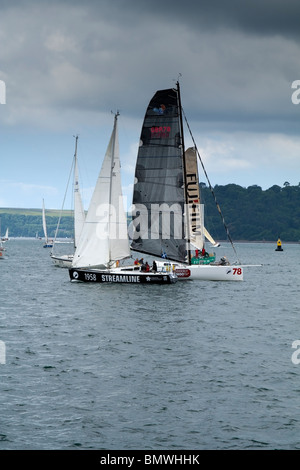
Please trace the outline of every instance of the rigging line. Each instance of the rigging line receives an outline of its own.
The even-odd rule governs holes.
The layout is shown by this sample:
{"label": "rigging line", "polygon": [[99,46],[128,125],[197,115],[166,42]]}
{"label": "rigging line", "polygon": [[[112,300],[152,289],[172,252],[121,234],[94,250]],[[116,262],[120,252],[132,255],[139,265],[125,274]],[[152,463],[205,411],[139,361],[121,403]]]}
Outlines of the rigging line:
{"label": "rigging line", "polygon": [[75,165],[75,154],[73,159],[68,179],[67,185],[64,196],[62,205],[59,216],[55,233],[53,247],[51,251],[51,254],[54,254],[54,248],[57,237],[60,224],[64,208],[65,200],[67,195],[68,189],[70,182],[71,176],[73,172],[73,169]]}
{"label": "rigging line", "polygon": [[229,240],[231,244],[238,261],[241,264],[236,250],[229,232],[229,230],[226,223],[220,207],[217,201],[213,188],[211,184],[205,168],[199,152],[195,141],[188,122],[187,119],[186,115],[182,107],[182,112],[187,126],[194,145],[196,151],[203,170],[205,175],[216,204],[217,209],[221,217],[228,239]]}

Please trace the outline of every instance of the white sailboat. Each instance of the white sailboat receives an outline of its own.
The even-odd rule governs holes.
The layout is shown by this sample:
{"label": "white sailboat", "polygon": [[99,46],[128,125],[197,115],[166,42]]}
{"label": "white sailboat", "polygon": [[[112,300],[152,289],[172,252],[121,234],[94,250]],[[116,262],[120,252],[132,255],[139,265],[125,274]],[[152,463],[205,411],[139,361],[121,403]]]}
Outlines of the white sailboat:
{"label": "white sailboat", "polygon": [[69,273],[71,281],[77,281],[103,283],[171,283],[177,281],[177,276],[171,272],[157,272],[153,271],[145,272],[140,265],[125,265],[125,260],[131,257],[127,228],[127,219],[124,209],[121,184],[119,149],[117,122],[119,113],[115,113],[114,126],[89,207],[78,245],[76,249]]}
{"label": "white sailboat", "polygon": [[2,241],[0,241],[0,260],[5,259],[5,249],[3,245]]}
{"label": "white sailboat", "polygon": [[132,241],[131,248],[136,251],[161,258],[157,263],[159,267],[171,261],[174,265],[177,276],[182,279],[243,281],[243,266],[239,264],[230,264],[224,256],[217,262],[215,253],[207,253],[205,249],[205,239],[209,240],[214,247],[218,245],[205,228],[204,223],[204,212],[200,197],[196,146],[185,151],[182,112],[179,83],[175,88],[157,91],[150,101],[146,111],[141,133],[140,142],[136,165],[133,199]]}
{"label": "white sailboat", "polygon": [[47,230],[46,220],[45,211],[44,200],[43,198],[42,211],[42,217],[43,227],[45,242],[43,246],[45,248],[52,248],[53,244],[53,240],[52,239],[48,239]]}
{"label": "white sailboat", "polygon": [[8,241],[9,239],[9,230],[7,227],[5,234],[1,239],[1,241]]}
{"label": "white sailboat", "polygon": [[[82,201],[81,196],[79,185],[78,170],[77,151],[78,135],[75,138],[75,150],[72,167],[73,171],[73,182],[74,204],[74,251],[76,250],[84,224],[85,220],[85,214]],[[67,254],[61,255],[55,253],[55,248],[58,243],[57,238],[61,217],[61,214],[58,221],[58,222],[53,245],[53,249],[51,255],[52,260],[55,266],[60,267],[66,268],[66,267],[70,268],[72,264],[74,253]],[[63,210],[64,204],[63,202],[62,212]],[[68,184],[67,187],[68,190]]]}
{"label": "white sailboat", "polygon": [[6,258],[5,254],[6,250],[4,247],[4,243],[8,240],[8,227],[6,230],[5,236],[3,237],[1,237],[1,217],[0,219],[0,260]]}

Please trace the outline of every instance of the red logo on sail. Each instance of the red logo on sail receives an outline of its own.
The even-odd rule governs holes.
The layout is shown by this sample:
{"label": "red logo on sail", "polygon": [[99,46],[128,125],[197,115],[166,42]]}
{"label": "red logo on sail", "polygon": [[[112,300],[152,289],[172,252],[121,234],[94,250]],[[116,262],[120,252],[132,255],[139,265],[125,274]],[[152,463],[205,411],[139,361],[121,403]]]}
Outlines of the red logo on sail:
{"label": "red logo on sail", "polygon": [[151,128],[151,138],[169,138],[170,133],[171,129],[170,126],[156,126]]}

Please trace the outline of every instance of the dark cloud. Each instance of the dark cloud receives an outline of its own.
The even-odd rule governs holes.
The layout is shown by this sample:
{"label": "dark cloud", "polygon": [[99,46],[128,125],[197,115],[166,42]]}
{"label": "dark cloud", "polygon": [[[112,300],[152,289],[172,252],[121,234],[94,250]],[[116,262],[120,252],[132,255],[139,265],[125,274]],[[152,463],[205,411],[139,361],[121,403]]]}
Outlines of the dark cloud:
{"label": "dark cloud", "polygon": [[[62,195],[65,189],[66,161],[62,161],[62,148],[69,156],[71,136],[71,158],[73,150],[72,134],[79,132],[93,151],[88,153],[89,166],[92,167],[91,154],[95,155],[94,168],[98,172],[99,156],[105,151],[107,140],[100,137],[110,134],[112,121],[111,111],[121,110],[120,125],[125,122],[131,133],[126,138],[128,147],[122,159],[123,167],[130,169],[130,184],[133,176],[136,151],[131,149],[138,141],[141,124],[149,100],[157,90],[173,86],[180,75],[183,107],[209,170],[220,185],[235,181],[240,184],[258,184],[262,186],[281,184],[283,179],[296,183],[292,178],[299,170],[299,137],[300,106],[292,103],[292,82],[300,78],[298,62],[300,54],[299,33],[300,1],[264,0],[258,2],[243,0],[184,0],[88,0],[84,2],[77,0],[18,0],[10,1],[0,0],[0,79],[6,82],[7,104],[0,108],[2,136],[7,138],[1,152],[10,156],[5,161],[6,179],[28,182],[49,187],[59,178],[63,179]],[[14,186],[6,192],[0,184],[0,199],[6,200],[6,194],[14,195]],[[60,199],[49,203],[49,207],[60,207]],[[32,171],[32,167],[42,170],[37,177]],[[52,162],[44,172],[44,161]],[[99,140],[104,149],[99,150]]]}
{"label": "dark cloud", "polygon": [[7,91],[10,101],[28,108],[29,116],[33,108],[51,108],[51,116],[55,109],[90,113],[118,108],[132,118],[142,117],[148,100],[156,89],[172,87],[181,72],[183,102],[190,117],[204,125],[243,128],[248,125],[252,129],[282,129],[291,132],[295,127],[292,123],[297,122],[298,109],[291,102],[291,83],[298,78],[298,61],[300,45],[297,39],[300,4],[297,0],[266,0],[256,2],[245,0],[209,1],[145,0],[89,0],[85,2],[63,0],[50,2],[33,1],[0,2],[2,22],[2,43],[0,69],[7,80]]}
{"label": "dark cloud", "polygon": [[[222,28],[236,29],[253,34],[270,35],[294,36],[298,37],[300,33],[299,23],[300,13],[300,2],[296,0],[263,0],[259,1],[243,0],[184,0],[150,0],[87,0],[83,2],[79,0],[52,0],[51,4],[58,8],[63,5],[69,8],[80,7],[93,16],[104,17],[111,22],[123,20],[124,24],[135,26],[137,22],[147,20],[159,23],[163,22],[170,23],[174,22],[174,27],[179,23],[193,29],[212,30]],[[49,4],[49,0],[28,0],[16,0],[12,2],[8,0],[0,0],[0,11],[14,8],[16,12],[21,8],[27,8],[36,5],[40,9]],[[56,22],[60,19],[58,14]]]}
{"label": "dark cloud", "polygon": [[[109,13],[111,21],[115,18],[135,22],[142,18],[160,22],[162,21],[180,23],[194,29],[214,30],[220,28],[226,28],[242,30],[252,34],[270,35],[277,34],[285,36],[299,36],[300,32],[299,24],[300,10],[300,4],[298,0],[263,0],[259,1],[243,0],[187,0],[183,2],[178,0],[125,0],[113,0],[104,0],[100,2],[96,0],[89,0],[83,4],[91,10],[105,15]],[[72,4],[81,2],[71,1]]]}

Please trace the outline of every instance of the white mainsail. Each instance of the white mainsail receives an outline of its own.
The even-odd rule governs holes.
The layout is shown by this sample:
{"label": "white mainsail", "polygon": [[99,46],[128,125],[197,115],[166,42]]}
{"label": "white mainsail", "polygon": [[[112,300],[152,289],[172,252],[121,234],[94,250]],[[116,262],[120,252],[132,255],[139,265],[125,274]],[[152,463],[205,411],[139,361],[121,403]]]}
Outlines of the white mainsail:
{"label": "white mainsail", "polygon": [[46,243],[48,242],[47,229],[46,222],[45,211],[44,200],[43,198],[42,207],[42,217],[43,227],[44,235]]}
{"label": "white mainsail", "polygon": [[130,256],[130,251],[127,230],[126,216],[124,211],[121,185],[119,149],[119,145],[117,127],[118,112],[115,117],[113,130],[111,136],[102,165],[101,170],[92,197],[79,242],[74,255],[72,266],[77,268],[107,266],[113,261],[119,260]]}

